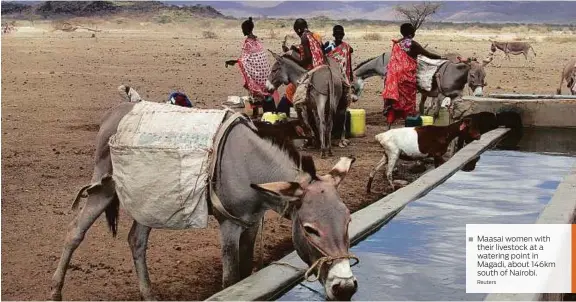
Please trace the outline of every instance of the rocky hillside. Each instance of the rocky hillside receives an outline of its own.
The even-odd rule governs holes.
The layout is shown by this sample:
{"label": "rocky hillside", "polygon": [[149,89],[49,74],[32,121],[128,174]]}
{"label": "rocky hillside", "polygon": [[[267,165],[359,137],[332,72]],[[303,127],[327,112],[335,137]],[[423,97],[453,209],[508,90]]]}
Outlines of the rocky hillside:
{"label": "rocky hillside", "polygon": [[32,14],[41,16],[45,18],[58,17],[80,17],[99,16],[131,12],[140,13],[157,13],[165,11],[177,11],[203,17],[214,18],[225,16],[211,6],[199,4],[194,5],[180,6],[170,4],[158,1],[37,1],[33,2],[29,1],[2,1],[1,12],[2,16],[8,16],[17,17],[20,15],[28,15]]}

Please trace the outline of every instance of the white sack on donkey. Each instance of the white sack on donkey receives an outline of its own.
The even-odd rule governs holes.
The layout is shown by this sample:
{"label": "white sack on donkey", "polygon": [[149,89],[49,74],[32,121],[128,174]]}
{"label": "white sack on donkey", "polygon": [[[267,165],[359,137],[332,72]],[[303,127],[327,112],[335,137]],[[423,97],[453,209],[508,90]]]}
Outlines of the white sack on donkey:
{"label": "white sack on donkey", "polygon": [[120,121],[116,134],[110,138],[111,158],[114,172],[113,176],[120,201],[130,216],[142,224],[155,228],[183,229],[188,228],[206,228],[208,219],[207,187],[210,176],[209,166],[213,156],[212,147],[214,138],[227,112],[226,110],[206,110],[192,109],[179,106],[167,106],[163,104],[141,101]]}

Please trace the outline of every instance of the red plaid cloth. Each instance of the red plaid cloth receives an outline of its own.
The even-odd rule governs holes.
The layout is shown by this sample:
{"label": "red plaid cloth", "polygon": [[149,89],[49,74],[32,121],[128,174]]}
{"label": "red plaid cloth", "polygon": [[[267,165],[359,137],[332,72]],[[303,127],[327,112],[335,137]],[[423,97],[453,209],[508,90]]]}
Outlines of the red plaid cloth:
{"label": "red plaid cloth", "polygon": [[388,123],[392,123],[396,119],[401,118],[405,119],[406,117],[415,113],[416,109],[417,85],[416,79],[417,67],[417,61],[408,55],[405,49],[410,45],[400,45],[399,41],[393,40],[393,44],[391,56],[388,67],[385,83],[385,88],[382,94],[384,101],[389,100],[393,100],[392,109],[388,113]]}
{"label": "red plaid cloth", "polygon": [[[306,31],[302,34],[307,36],[310,45],[310,49],[312,56],[312,63],[306,67],[307,70],[311,70],[316,67],[321,65],[325,65],[326,63],[322,46],[320,35],[312,33],[311,31]],[[302,45],[298,45],[300,55],[304,55],[303,47]]]}
{"label": "red plaid cloth", "polygon": [[264,48],[260,41],[256,39],[248,37],[245,41],[242,50],[241,58],[238,60],[238,64],[243,76],[244,82],[244,87],[250,92],[252,96],[263,97],[270,95],[266,88],[266,84],[267,78],[271,71],[267,56]]}
{"label": "red plaid cloth", "polygon": [[351,47],[346,42],[342,42],[342,43],[331,51],[327,56],[334,58],[340,65],[343,73],[349,85],[352,81],[352,67],[350,63],[351,61]]}

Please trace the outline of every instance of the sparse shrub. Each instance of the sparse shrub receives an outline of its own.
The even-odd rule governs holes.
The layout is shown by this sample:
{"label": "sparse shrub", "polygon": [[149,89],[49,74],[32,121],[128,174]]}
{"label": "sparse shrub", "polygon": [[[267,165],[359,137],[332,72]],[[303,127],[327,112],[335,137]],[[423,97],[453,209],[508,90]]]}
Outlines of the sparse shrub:
{"label": "sparse shrub", "polygon": [[214,32],[210,31],[203,31],[202,34],[203,38],[208,39],[217,39],[218,36]]}
{"label": "sparse shrub", "polygon": [[571,36],[567,37],[565,36],[563,37],[547,37],[544,39],[546,42],[550,42],[562,44],[569,43],[576,43],[576,36]]}
{"label": "sparse shrub", "polygon": [[362,36],[364,40],[369,41],[378,41],[382,40],[382,38],[381,34],[377,33],[366,33]]}
{"label": "sparse shrub", "polygon": [[157,23],[164,24],[170,23],[172,22],[172,18],[170,16],[166,15],[161,15],[156,18]]}

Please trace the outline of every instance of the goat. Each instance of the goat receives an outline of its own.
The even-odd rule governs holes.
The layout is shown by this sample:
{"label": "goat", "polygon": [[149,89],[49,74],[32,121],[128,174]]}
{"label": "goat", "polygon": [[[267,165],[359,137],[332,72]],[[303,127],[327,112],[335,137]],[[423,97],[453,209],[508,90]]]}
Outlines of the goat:
{"label": "goat", "polygon": [[457,137],[465,134],[475,140],[479,140],[481,136],[477,128],[474,120],[466,118],[446,126],[430,126],[408,127],[393,129],[387,131],[376,135],[375,140],[379,142],[384,149],[385,153],[382,158],[371,172],[367,185],[367,192],[370,193],[371,187],[375,173],[388,163],[386,175],[392,189],[395,190],[392,177],[393,171],[398,159],[409,160],[415,160],[432,157],[436,168],[445,162],[443,156],[447,151],[449,144]]}

